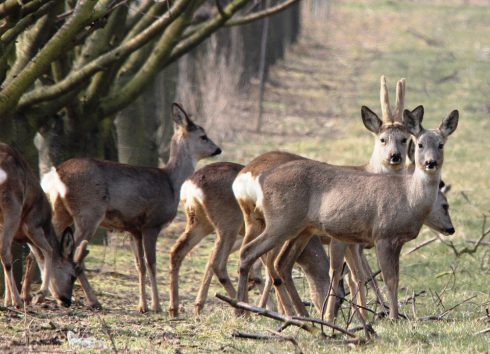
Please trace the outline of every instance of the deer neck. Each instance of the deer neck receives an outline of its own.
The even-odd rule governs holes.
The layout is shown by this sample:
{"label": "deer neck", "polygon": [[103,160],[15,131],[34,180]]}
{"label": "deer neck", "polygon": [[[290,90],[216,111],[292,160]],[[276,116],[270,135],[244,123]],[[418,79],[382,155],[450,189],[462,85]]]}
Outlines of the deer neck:
{"label": "deer neck", "polygon": [[167,173],[170,178],[173,188],[177,196],[179,195],[181,187],[184,181],[194,173],[198,161],[192,155],[190,149],[182,138],[172,139],[170,150],[170,156],[167,165],[163,168]]}
{"label": "deer neck", "polygon": [[412,175],[408,178],[407,191],[407,195],[410,206],[418,211],[422,214],[428,214],[431,210],[436,198],[441,177],[440,170],[434,174],[428,174],[421,169],[416,167]]}

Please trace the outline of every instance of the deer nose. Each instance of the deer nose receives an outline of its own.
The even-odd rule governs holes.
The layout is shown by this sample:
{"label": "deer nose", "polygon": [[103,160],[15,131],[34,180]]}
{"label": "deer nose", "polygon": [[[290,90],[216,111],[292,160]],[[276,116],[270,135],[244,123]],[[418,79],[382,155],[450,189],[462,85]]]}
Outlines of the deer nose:
{"label": "deer nose", "polygon": [[452,226],[451,228],[447,228],[446,231],[449,235],[451,235],[455,233],[455,230]]}
{"label": "deer nose", "polygon": [[60,301],[62,306],[66,307],[70,307],[72,302],[70,298],[63,296],[59,299]]}
{"label": "deer nose", "polygon": [[397,164],[401,163],[401,154],[399,153],[394,153],[396,154],[392,154],[390,158],[390,163],[393,164]]}
{"label": "deer nose", "polygon": [[426,161],[425,164],[426,169],[427,169],[431,170],[436,168],[438,164],[437,165],[437,161],[433,160],[428,160],[430,161]]}
{"label": "deer nose", "polygon": [[215,156],[221,154],[222,150],[219,148],[218,147],[212,155],[213,156]]}

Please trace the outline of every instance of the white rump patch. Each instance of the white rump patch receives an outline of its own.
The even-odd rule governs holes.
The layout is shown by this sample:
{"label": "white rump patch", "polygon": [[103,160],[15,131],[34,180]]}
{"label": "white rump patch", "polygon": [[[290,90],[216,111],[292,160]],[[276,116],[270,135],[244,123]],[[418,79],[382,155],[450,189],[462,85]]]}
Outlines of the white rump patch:
{"label": "white rump patch", "polygon": [[0,169],[0,184],[3,184],[7,179],[8,175],[7,175],[6,171],[1,168]]}
{"label": "white rump patch", "polygon": [[180,191],[180,200],[184,203],[184,207],[187,208],[194,201],[195,201],[202,204],[203,203],[204,195],[202,189],[195,185],[191,180],[186,180],[183,184]]}
{"label": "white rump patch", "polygon": [[50,172],[46,173],[42,178],[41,182],[41,186],[45,193],[47,194],[51,204],[54,205],[55,202],[58,195],[62,198],[64,198],[66,194],[67,189],[65,184],[61,180],[59,176],[54,167],[52,167]]}
{"label": "white rump patch", "polygon": [[256,205],[256,207],[261,207],[264,196],[259,181],[259,176],[254,178],[250,172],[238,175],[234,181],[232,187],[236,200],[246,200],[254,202]]}

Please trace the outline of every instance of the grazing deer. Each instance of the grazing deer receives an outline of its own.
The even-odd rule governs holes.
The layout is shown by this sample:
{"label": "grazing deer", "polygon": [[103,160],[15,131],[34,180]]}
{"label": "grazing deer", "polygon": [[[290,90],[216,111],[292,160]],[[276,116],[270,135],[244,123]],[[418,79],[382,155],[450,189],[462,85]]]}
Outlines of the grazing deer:
{"label": "grazing deer", "polygon": [[[240,254],[240,273],[237,296],[239,301],[246,300],[246,282],[250,267],[256,259],[278,245],[307,231],[323,233],[341,241],[375,245],[379,263],[385,283],[388,289],[390,304],[390,319],[398,319],[397,293],[399,270],[399,256],[403,244],[417,236],[424,221],[431,211],[437,196],[444,156],[443,148],[448,136],[454,132],[457,127],[459,115],[457,110],[450,113],[442,122],[438,129],[426,130],[420,125],[424,114],[418,115],[406,110],[403,113],[404,125],[416,139],[415,156],[415,168],[413,174],[398,175],[392,174],[374,174],[344,169],[310,160],[301,160],[288,163],[260,176],[255,185],[257,199],[256,208],[261,210],[265,221],[265,229],[257,238],[242,247]],[[333,287],[337,286],[332,278]]]}
{"label": "grazing deer", "polygon": [[[402,113],[404,105],[405,90],[405,79],[398,80],[396,88],[396,97],[395,114],[392,114],[389,102],[386,80],[383,75],[380,80],[380,101],[382,109],[382,120],[367,107],[363,107],[361,111],[364,125],[370,131],[375,134],[376,138],[373,153],[368,163],[364,165],[350,168],[376,173],[404,173],[408,142],[410,135],[402,122]],[[257,197],[256,182],[262,174],[292,160],[297,160],[300,156],[291,154],[278,157],[274,151],[271,156],[261,155],[246,166],[239,174],[233,185],[233,189],[244,216],[246,232],[244,244],[248,243],[260,234],[264,228],[262,212],[256,208]],[[275,269],[273,263],[281,249],[277,249],[265,259],[274,282],[280,303],[282,296],[283,301],[287,302],[289,306],[283,306],[285,311],[292,311],[287,294],[288,293],[299,314],[308,315],[292,282],[285,281],[286,293],[282,286],[282,279]],[[297,242],[295,252],[300,253],[305,245]],[[359,298],[365,297],[364,289],[360,289]],[[413,111],[418,112],[419,107]]]}
{"label": "grazing deer", "polygon": [[[74,223],[75,227],[75,240],[77,244],[84,240],[89,240],[98,226],[110,229],[129,232],[132,236],[132,243],[136,267],[139,273],[139,286],[140,296],[138,308],[140,312],[148,311],[145,293],[145,285],[146,269],[148,268],[151,286],[152,310],[157,312],[161,310],[158,297],[156,273],[156,242],[160,230],[174,219],[177,210],[181,185],[194,171],[198,160],[221,153],[220,148],[208,138],[204,129],[192,122],[180,104],[174,103],[172,108],[175,131],[170,144],[170,159],[164,168],[139,167],[113,162],[82,158],[78,158],[67,160],[43,178],[43,187],[49,195],[54,207],[54,224],[57,229],[62,229]],[[101,307],[84,273],[78,276],[91,307]]]}
{"label": "grazing deer", "polygon": [[22,156],[13,148],[5,144],[0,144],[0,222],[1,226],[0,253],[4,271],[5,283],[5,295],[4,302],[5,306],[13,305],[20,308],[23,300],[27,303],[29,301],[30,279],[26,279],[23,285],[22,298],[19,293],[12,272],[12,259],[11,248],[13,240],[27,242],[37,261],[42,273],[42,285],[36,295],[35,302],[42,301],[50,290],[59,304],[67,307],[71,305],[73,286],[80,263],[85,255],[86,242],[82,243],[76,253],[75,261],[73,261],[74,246],[73,237],[69,228],[63,235],[60,243],[57,238],[51,220],[51,209],[49,203],[40,186],[38,179]]}

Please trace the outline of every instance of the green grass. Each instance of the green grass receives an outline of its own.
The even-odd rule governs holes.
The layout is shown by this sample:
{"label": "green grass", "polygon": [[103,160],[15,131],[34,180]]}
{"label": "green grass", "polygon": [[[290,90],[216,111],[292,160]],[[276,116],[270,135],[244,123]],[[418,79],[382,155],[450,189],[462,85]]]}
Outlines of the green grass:
{"label": "green grass", "polygon": [[[460,109],[460,125],[447,144],[443,178],[454,187],[449,196],[456,234],[446,239],[453,241],[458,250],[473,246],[465,241],[477,239],[481,233],[482,214],[490,211],[488,136],[490,129],[490,55],[482,49],[490,47],[490,7],[451,3],[365,0],[333,3],[331,20],[306,17],[302,37],[270,75],[281,85],[266,86],[264,133],[240,132],[235,140],[223,143],[224,153],[220,159],[245,163],[258,154],[274,149],[285,149],[313,158],[338,164],[363,164],[369,159],[373,140],[360,121],[360,106],[364,104],[379,112],[379,75],[386,75],[393,100],[395,83],[401,76],[407,79],[406,107],[413,108],[421,103],[425,108],[424,127],[433,128],[453,109]],[[92,313],[84,308],[82,290],[76,287],[77,302],[69,309],[59,309],[50,302],[44,307],[34,307],[28,316],[5,310],[0,318],[0,350],[11,348],[21,351],[29,349],[27,339],[34,351],[60,349],[90,352],[94,349],[70,346],[65,337],[68,329],[83,337],[92,337],[103,342],[109,351],[111,335],[119,350],[172,353],[178,350],[182,352],[294,352],[294,346],[288,342],[243,340],[230,337],[234,331],[267,334],[267,330],[276,329],[278,323],[259,317],[235,319],[232,309],[214,298],[214,292],[224,292],[217,281],[213,280],[208,302],[202,316],[193,316],[193,303],[214,237],[210,236],[185,259],[181,274],[182,317],[172,321],[167,314],[140,314],[136,312],[138,297],[137,275],[127,237],[115,236],[110,246],[91,246],[87,264],[92,282],[104,307],[101,313]],[[355,347],[337,343],[290,327],[284,333],[295,337],[304,352],[390,352],[413,353],[489,352],[490,334],[474,335],[479,331],[490,326],[483,318],[490,305],[490,248],[483,246],[475,253],[457,257],[450,248],[437,241],[408,255],[404,252],[434,234],[424,228],[418,238],[405,246],[401,260],[399,299],[403,300],[422,291],[426,292],[416,298],[415,315],[411,303],[401,305],[401,310],[409,319],[396,322],[377,320],[373,325],[379,336],[366,345]],[[158,283],[164,310],[168,304],[168,255],[173,242],[183,230],[184,218],[180,212],[177,219],[162,235],[158,244]],[[473,298],[449,312],[445,321],[418,321],[414,318],[438,314],[469,298]],[[297,286],[305,298],[310,298],[303,277],[298,273]],[[236,281],[237,257],[233,254],[229,266],[230,276]],[[421,34],[438,45],[430,45],[412,33]],[[368,255],[373,266],[376,260],[371,251]]]}

